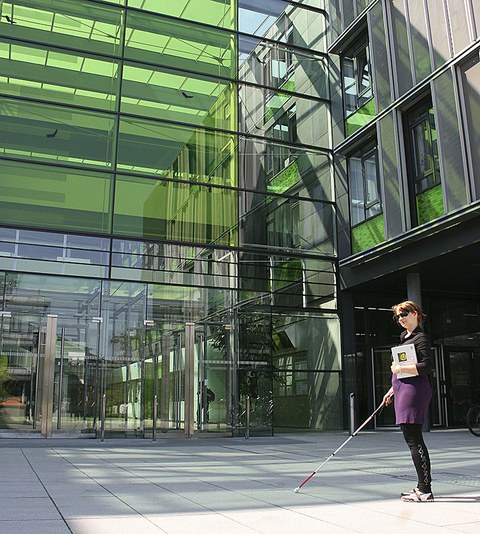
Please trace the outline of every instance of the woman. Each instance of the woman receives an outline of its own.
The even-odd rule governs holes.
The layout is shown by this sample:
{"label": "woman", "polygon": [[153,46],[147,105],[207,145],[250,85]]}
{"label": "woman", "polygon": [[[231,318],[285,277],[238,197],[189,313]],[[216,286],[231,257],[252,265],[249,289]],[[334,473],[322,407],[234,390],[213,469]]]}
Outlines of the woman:
{"label": "woman", "polygon": [[[400,345],[414,344],[418,363],[410,363],[401,366],[395,362],[391,365],[392,377],[392,386],[383,398],[386,407],[390,404],[393,397],[397,425],[400,425],[405,441],[410,449],[412,458],[418,477],[417,486],[409,492],[401,493],[402,500],[412,502],[428,502],[434,499],[431,487],[431,470],[429,454],[422,435],[422,426],[427,418],[429,404],[432,396],[432,392],[428,376],[432,369],[430,342],[428,337],[419,326],[425,317],[418,304],[412,301],[405,301],[392,307],[394,318],[404,330],[400,336]],[[397,378],[399,371],[415,375],[407,378]]]}

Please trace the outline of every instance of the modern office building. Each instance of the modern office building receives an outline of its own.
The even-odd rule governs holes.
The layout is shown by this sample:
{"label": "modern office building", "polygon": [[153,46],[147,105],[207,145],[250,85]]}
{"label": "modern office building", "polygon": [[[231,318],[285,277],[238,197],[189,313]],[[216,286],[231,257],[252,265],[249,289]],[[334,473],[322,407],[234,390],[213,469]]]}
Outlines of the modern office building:
{"label": "modern office building", "polygon": [[228,435],[243,434],[248,416],[250,433],[271,433],[273,429],[316,430],[342,428],[341,346],[337,300],[334,194],[332,169],[327,47],[327,14],[322,1],[182,0],[17,0],[0,2],[0,205],[0,428],[2,432],[137,437],[214,432]]}
{"label": "modern office building", "polygon": [[[329,50],[332,66],[332,103],[334,164],[338,221],[338,250],[345,393],[355,392],[359,416],[367,416],[371,408],[381,400],[390,382],[390,348],[396,341],[400,329],[392,322],[391,306],[408,298],[419,301],[428,315],[424,328],[431,335],[436,369],[432,377],[434,394],[429,423],[434,427],[465,426],[465,410],[474,402],[480,402],[480,187],[479,161],[480,77],[479,49],[480,3],[475,0],[409,0],[351,1],[329,1],[331,39]],[[386,411],[376,420],[379,426],[393,424],[393,411]]]}
{"label": "modern office building", "polygon": [[[389,385],[389,349],[399,335],[388,308],[409,295],[422,303],[428,315],[426,328],[432,336],[436,365],[431,423],[440,426],[458,426],[480,383],[479,160],[475,121],[478,115],[480,5],[474,0],[303,0],[14,0],[0,1],[0,433],[144,437],[210,434],[236,435],[285,431],[316,431],[345,428],[349,393],[354,392],[358,417],[367,416]],[[376,419],[379,426],[392,425],[391,412]]]}

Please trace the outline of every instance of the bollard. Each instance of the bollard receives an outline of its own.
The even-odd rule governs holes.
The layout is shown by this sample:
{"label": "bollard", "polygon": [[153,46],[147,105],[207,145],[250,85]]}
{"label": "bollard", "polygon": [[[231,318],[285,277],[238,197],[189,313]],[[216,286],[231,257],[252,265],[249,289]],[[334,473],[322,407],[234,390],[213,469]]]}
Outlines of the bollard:
{"label": "bollard", "polygon": [[157,396],[155,393],[153,400],[153,412],[152,431],[152,441],[156,441],[156,436],[157,416]]}
{"label": "bollard", "polygon": [[101,442],[104,442],[105,433],[105,429],[106,409],[106,395],[105,392],[102,396],[101,417]]}
{"label": "bollard", "polygon": [[355,395],[352,391],[349,396],[349,435],[353,435],[355,427],[355,412],[354,399]]}

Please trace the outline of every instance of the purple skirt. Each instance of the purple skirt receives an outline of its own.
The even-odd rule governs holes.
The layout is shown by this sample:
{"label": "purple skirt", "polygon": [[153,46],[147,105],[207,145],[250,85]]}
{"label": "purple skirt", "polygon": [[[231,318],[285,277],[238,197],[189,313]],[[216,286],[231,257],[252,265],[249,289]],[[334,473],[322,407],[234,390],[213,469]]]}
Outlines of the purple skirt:
{"label": "purple skirt", "polygon": [[406,424],[423,424],[427,419],[429,404],[432,397],[432,390],[427,375],[398,379],[394,373],[392,379],[392,384],[394,392],[394,405],[397,425]]}

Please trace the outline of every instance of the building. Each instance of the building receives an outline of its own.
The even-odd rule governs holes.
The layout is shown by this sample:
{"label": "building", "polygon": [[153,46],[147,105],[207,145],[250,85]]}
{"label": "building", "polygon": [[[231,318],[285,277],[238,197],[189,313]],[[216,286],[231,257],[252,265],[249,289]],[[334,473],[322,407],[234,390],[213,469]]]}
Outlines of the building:
{"label": "building", "polygon": [[[479,115],[480,74],[479,55],[480,4],[469,0],[423,0],[417,1],[389,0],[385,1],[333,1],[329,3],[331,39],[329,54],[336,67],[332,69],[332,115],[333,119],[336,196],[338,212],[338,249],[345,388],[355,393],[359,413],[366,416],[381,399],[390,381],[390,348],[400,332],[392,320],[391,305],[409,298],[419,301],[427,313],[426,330],[431,335],[436,365],[433,377],[434,394],[429,423],[434,427],[464,426],[466,409],[473,403],[480,401],[480,261],[480,219],[479,136],[476,125]],[[393,413],[387,411],[376,420],[379,427],[393,424]]]}
{"label": "building", "polygon": [[[431,425],[445,427],[462,425],[465,409],[477,398],[480,380],[479,241],[478,113],[480,8],[476,0],[308,0],[300,1],[270,0],[5,0],[0,3],[0,432],[139,437],[209,433],[233,435],[279,431],[315,431],[346,428],[349,393],[354,393],[358,417],[366,417],[388,389],[390,348],[399,334],[389,312],[391,305],[408,297],[420,301],[427,312],[436,363]],[[392,425],[392,413],[387,411],[375,421],[378,426]]]}
{"label": "building", "polygon": [[326,14],[321,1],[183,0],[157,2],[152,0],[9,0],[0,2],[0,192],[0,310],[0,426],[1,432],[139,437],[154,437],[163,433],[244,433],[248,413],[250,433],[271,433],[273,429],[312,430],[343,428],[340,334],[337,300],[334,197],[330,127]]}

